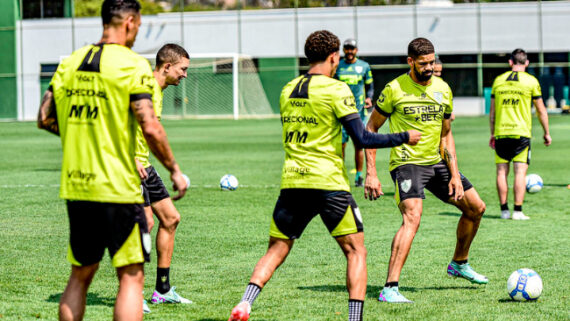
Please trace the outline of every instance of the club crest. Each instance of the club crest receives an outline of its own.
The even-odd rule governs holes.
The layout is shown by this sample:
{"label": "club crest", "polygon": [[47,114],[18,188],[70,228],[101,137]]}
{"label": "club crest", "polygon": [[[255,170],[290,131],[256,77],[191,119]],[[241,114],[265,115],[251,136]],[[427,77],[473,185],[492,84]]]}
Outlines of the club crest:
{"label": "club crest", "polygon": [[406,193],[410,190],[412,184],[411,183],[411,179],[405,179],[407,180],[403,180],[400,184],[400,187],[403,192]]}
{"label": "club crest", "polygon": [[356,66],[355,68],[356,72],[361,73],[363,71],[363,67],[361,66]]}
{"label": "club crest", "polygon": [[443,100],[443,94],[440,92],[434,92],[434,99],[438,102],[436,103],[441,104]]}

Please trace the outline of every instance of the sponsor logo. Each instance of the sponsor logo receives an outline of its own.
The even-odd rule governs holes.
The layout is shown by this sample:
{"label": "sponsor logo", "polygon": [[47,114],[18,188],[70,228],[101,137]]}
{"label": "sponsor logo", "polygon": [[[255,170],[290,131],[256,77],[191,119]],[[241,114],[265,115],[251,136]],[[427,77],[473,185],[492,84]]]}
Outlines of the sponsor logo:
{"label": "sponsor logo", "polygon": [[411,179],[405,179],[407,180],[403,180],[400,184],[400,187],[403,192],[406,193],[410,190],[412,184],[411,183]]}
{"label": "sponsor logo", "polygon": [[77,74],[79,75],[76,75],[76,79],[81,82],[91,82],[93,81],[95,77],[93,76],[85,75],[81,74]]}
{"label": "sponsor logo", "polygon": [[306,101],[291,100],[290,103],[291,106],[296,107],[305,107],[307,103]]}
{"label": "sponsor logo", "polygon": [[68,116],[70,118],[82,118],[82,116],[87,119],[96,119],[98,115],[98,107],[93,107],[86,105],[72,105],[70,112]]}
{"label": "sponsor logo", "polygon": [[356,107],[356,104],[354,96],[350,96],[342,98],[345,105],[351,107]]}
{"label": "sponsor logo", "polygon": [[379,96],[378,101],[381,103],[383,103],[385,99],[385,95],[383,93]]}
{"label": "sponsor logo", "polygon": [[92,173],[83,172],[80,170],[70,170],[72,171],[67,171],[67,174],[68,178],[72,179],[76,179],[83,180],[86,182],[89,182],[95,179],[96,178],[96,174]]}
{"label": "sponsor logo", "polygon": [[314,126],[318,126],[318,121],[316,117],[308,116],[298,116],[292,115],[294,116],[282,116],[281,119],[282,123],[297,123],[310,124]]}
{"label": "sponsor logo", "polygon": [[306,174],[310,172],[311,170],[310,168],[304,167],[296,167],[290,166],[292,167],[284,167],[283,171],[286,173],[291,173]]}
{"label": "sponsor logo", "polygon": [[102,98],[108,100],[107,95],[105,91],[96,91],[92,89],[65,89],[66,91],[66,96],[69,97],[73,96],[90,97],[95,97]]}

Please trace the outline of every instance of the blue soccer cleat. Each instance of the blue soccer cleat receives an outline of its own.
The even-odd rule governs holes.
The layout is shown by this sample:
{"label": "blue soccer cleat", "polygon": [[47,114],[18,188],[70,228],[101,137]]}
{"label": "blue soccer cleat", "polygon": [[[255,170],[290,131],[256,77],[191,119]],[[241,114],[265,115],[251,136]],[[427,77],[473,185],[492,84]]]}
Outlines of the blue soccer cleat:
{"label": "blue soccer cleat", "polygon": [[378,299],[380,302],[397,303],[413,303],[413,301],[409,300],[406,298],[399,292],[398,287],[384,287],[380,294]]}
{"label": "blue soccer cleat", "polygon": [[456,277],[463,278],[468,280],[472,283],[481,284],[487,284],[489,281],[487,277],[474,271],[468,263],[460,264],[455,263],[457,262],[452,261],[448,266],[447,271],[448,275],[452,277]]}

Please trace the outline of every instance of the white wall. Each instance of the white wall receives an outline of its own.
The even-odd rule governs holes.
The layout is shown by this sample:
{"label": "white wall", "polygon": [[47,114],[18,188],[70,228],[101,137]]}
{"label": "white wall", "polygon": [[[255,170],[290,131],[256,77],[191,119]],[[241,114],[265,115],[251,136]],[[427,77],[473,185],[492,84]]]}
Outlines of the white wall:
{"label": "white wall", "polygon": [[[204,12],[193,12],[145,16],[134,49],[141,54],[154,54],[164,43],[173,42],[182,44],[192,53],[231,53],[240,51],[255,57],[286,57],[303,56],[304,41],[311,32],[321,29],[328,29],[343,39],[354,36],[358,39],[360,54],[364,56],[379,55],[405,55],[409,41],[417,36],[428,37],[435,45],[439,54],[478,53],[480,48],[483,53],[508,53],[518,46],[534,53],[540,49],[538,2],[525,2],[521,3],[490,3],[481,5],[481,42],[478,38],[478,8],[476,4],[460,4],[444,8],[399,6],[320,8],[263,10]],[[40,100],[39,72],[41,63],[57,63],[61,57],[86,44],[98,42],[102,30],[100,18],[25,20],[20,22],[18,40],[22,42],[22,59],[19,63],[24,74],[18,88],[24,94],[23,105],[19,106],[19,119],[34,119]],[[542,2],[543,47],[545,51],[558,52],[570,52],[570,1],[550,2]]]}

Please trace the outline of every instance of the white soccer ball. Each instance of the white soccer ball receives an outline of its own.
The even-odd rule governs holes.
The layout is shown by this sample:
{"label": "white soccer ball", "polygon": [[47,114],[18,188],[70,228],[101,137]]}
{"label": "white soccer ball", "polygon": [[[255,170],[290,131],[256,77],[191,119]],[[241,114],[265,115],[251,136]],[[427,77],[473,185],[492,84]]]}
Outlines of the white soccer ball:
{"label": "white soccer ball", "polygon": [[526,190],[530,193],[535,193],[540,192],[543,186],[543,181],[541,177],[539,175],[535,174],[530,174],[526,176]]}
{"label": "white soccer ball", "polygon": [[236,177],[230,174],[226,174],[221,178],[220,182],[220,186],[222,190],[227,191],[233,191],[237,189],[238,187],[238,181]]}
{"label": "white soccer ball", "polygon": [[507,290],[509,295],[513,300],[518,301],[529,301],[538,299],[541,294],[543,287],[542,279],[534,270],[526,268],[522,268],[512,273],[509,278],[507,282]]}

